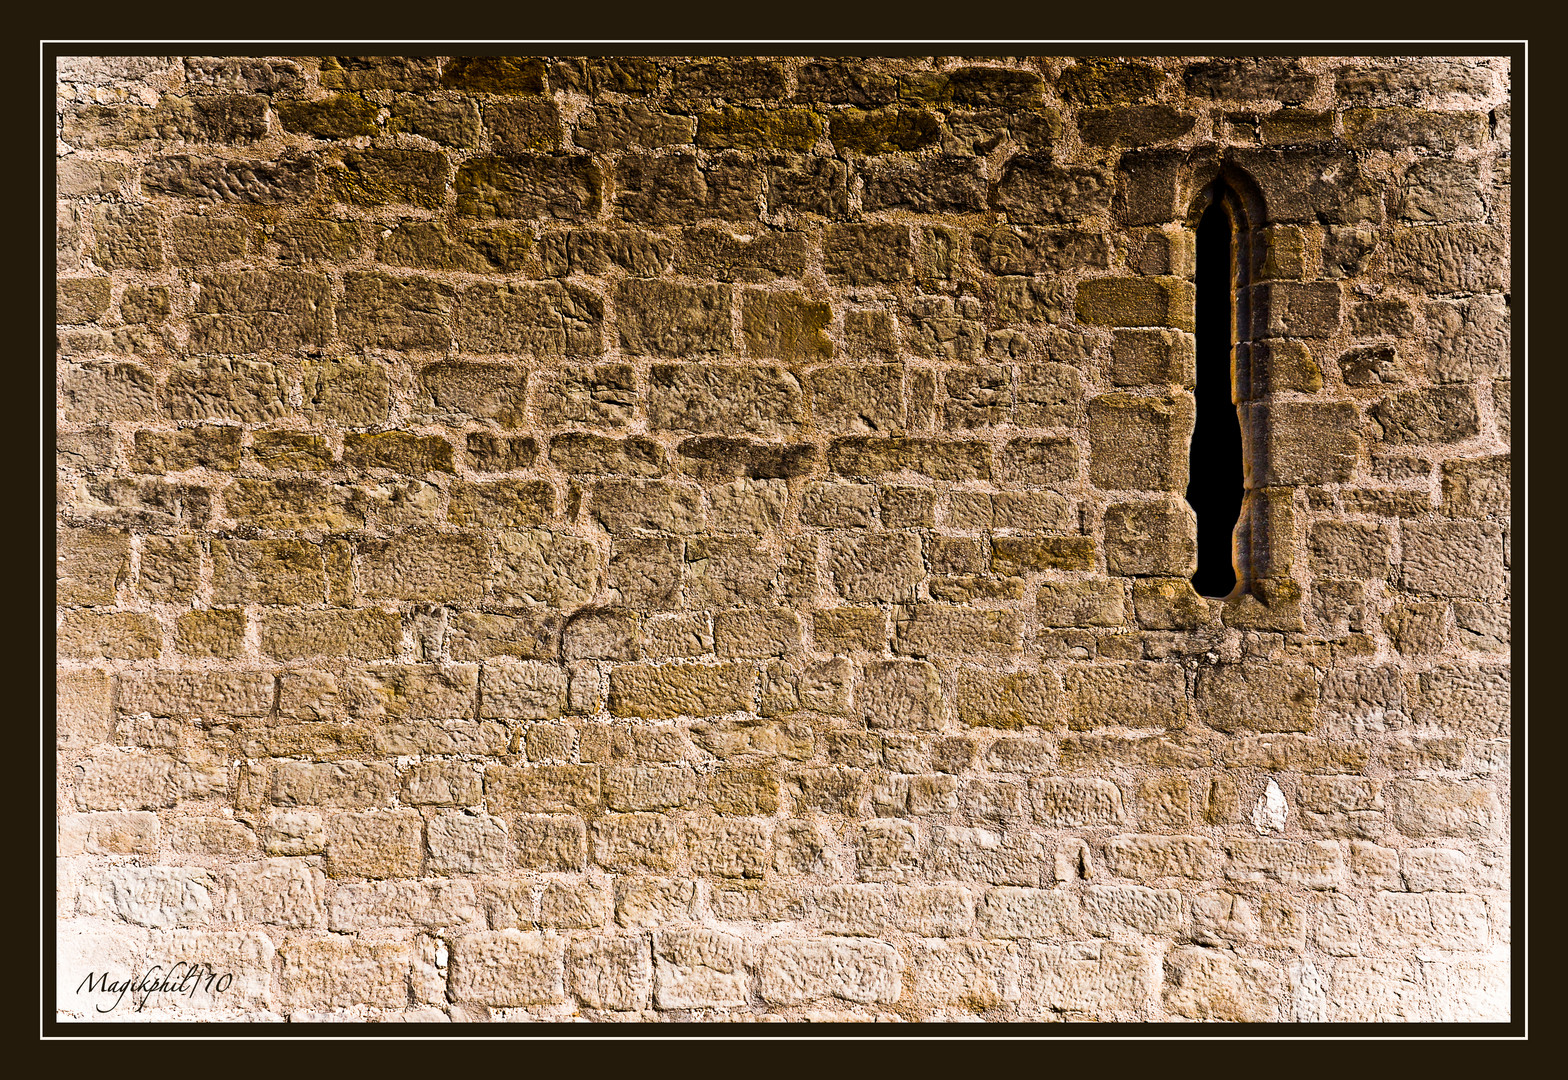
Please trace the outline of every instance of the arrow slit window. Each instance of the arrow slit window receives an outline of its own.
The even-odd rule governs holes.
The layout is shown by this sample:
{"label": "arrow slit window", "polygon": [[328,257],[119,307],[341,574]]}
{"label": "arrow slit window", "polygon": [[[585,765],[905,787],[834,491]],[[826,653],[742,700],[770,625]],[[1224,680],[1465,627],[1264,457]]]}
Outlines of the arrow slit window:
{"label": "arrow slit window", "polygon": [[1238,585],[1236,526],[1241,512],[1244,490],[1243,448],[1233,377],[1233,349],[1236,326],[1236,266],[1233,237],[1237,230],[1230,206],[1236,200],[1219,181],[1213,196],[1198,225],[1196,240],[1196,414],[1190,452],[1189,484],[1185,495],[1197,518],[1197,568],[1191,582],[1200,595],[1219,598],[1231,595]]}

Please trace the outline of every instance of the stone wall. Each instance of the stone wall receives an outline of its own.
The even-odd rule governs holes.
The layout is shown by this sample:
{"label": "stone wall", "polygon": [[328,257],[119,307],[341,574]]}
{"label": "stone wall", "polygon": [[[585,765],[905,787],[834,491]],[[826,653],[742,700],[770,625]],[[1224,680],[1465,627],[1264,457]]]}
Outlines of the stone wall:
{"label": "stone wall", "polygon": [[[1503,59],[102,57],[58,61],[58,946],[61,1016],[274,1019],[1500,1020],[1509,1017],[1509,62]],[[1193,229],[1221,180],[1236,199],[1241,309],[1236,366],[1249,489],[1236,544],[1245,592],[1221,602],[1194,593],[1194,517],[1184,500],[1193,414]],[[231,976],[116,996],[80,983],[183,962]]]}

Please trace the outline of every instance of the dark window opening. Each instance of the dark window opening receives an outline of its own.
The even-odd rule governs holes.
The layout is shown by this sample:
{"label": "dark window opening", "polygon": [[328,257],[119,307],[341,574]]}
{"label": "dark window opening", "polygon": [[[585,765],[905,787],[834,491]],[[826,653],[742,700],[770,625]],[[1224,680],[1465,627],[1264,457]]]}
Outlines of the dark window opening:
{"label": "dark window opening", "polygon": [[1185,494],[1197,517],[1197,570],[1191,582],[1201,596],[1218,598],[1230,595],[1237,584],[1233,539],[1243,500],[1244,488],[1243,454],[1238,412],[1233,395],[1232,352],[1234,275],[1232,257],[1232,220],[1224,204],[1225,189],[1220,188],[1200,221],[1196,241],[1196,418],[1190,453],[1189,486]]}

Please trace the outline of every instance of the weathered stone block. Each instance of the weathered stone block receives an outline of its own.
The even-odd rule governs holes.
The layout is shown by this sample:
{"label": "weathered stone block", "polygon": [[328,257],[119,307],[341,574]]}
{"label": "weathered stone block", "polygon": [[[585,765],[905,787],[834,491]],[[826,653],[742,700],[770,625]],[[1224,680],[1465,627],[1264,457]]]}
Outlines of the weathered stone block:
{"label": "weathered stone block", "polygon": [[901,997],[903,964],[894,948],[882,942],[855,942],[839,940],[776,939],[769,942],[759,961],[762,983],[762,997],[773,1004],[794,1005],[830,998],[860,1003],[891,1003]]}
{"label": "weathered stone block", "polygon": [[1007,537],[997,536],[992,538],[992,555],[990,565],[991,573],[1012,576],[1047,570],[1092,570],[1095,564],[1095,545],[1092,537],[1082,536],[1040,537]]}
{"label": "weathered stone block", "polygon": [[1196,700],[1199,714],[1210,726],[1223,731],[1249,730],[1270,732],[1311,731],[1315,728],[1319,692],[1317,676],[1311,668],[1300,664],[1273,665],[1240,663],[1218,665],[1200,670],[1197,681]]}
{"label": "weathered stone block", "polygon": [[1048,582],[1043,584],[1037,598],[1038,613],[1042,625],[1054,627],[1089,626],[1120,626],[1126,621],[1125,596],[1122,582],[1083,580],[1067,582]]}
{"label": "weathered stone block", "polygon": [[1325,576],[1356,578],[1376,578],[1386,576],[1389,568],[1391,537],[1387,526],[1365,523],[1341,522],[1321,522],[1312,526],[1308,536],[1314,569]]}
{"label": "weathered stone block", "polygon": [[1191,283],[1177,278],[1144,277],[1092,279],[1079,284],[1076,296],[1075,311],[1079,320],[1090,325],[1121,327],[1169,327],[1190,332],[1194,329],[1194,291]]}
{"label": "weathered stone block", "polygon": [[1173,398],[1146,398],[1123,394],[1111,394],[1092,399],[1088,406],[1090,447],[1089,474],[1091,482],[1104,489],[1123,490],[1184,491],[1188,477],[1188,445],[1196,412],[1191,398],[1185,395]]}
{"label": "weathered stone block", "polygon": [[552,934],[503,929],[462,935],[452,941],[450,991],[454,1000],[496,1007],[513,1007],[544,1004],[563,1000],[565,996],[563,954],[564,944]]}
{"label": "weathered stone block", "polygon": [[289,203],[309,198],[317,189],[319,182],[318,165],[308,157],[285,158],[276,161],[215,159],[180,154],[155,159],[143,169],[142,188],[151,194],[268,206]]}
{"label": "weathered stone block", "polygon": [[1038,672],[1000,673],[964,668],[958,671],[954,705],[959,718],[969,725],[1007,729],[1035,726],[1050,728],[1059,727],[1062,692],[1058,678],[1049,671]]}
{"label": "weathered stone block", "polygon": [[385,422],[390,408],[390,394],[388,373],[384,364],[370,359],[346,358],[334,360],[306,360],[303,364],[303,412],[318,420],[330,417],[347,426],[366,426]]}
{"label": "weathered stone block", "polygon": [[1340,286],[1333,282],[1280,282],[1256,287],[1253,291],[1253,336],[1259,338],[1322,338],[1331,336],[1339,330],[1342,319]]}
{"label": "weathered stone block", "polygon": [[604,353],[602,330],[604,301],[596,292],[577,286],[548,283],[542,285],[474,286],[462,290],[455,298],[452,311],[452,333],[461,348],[474,353],[503,353],[529,358],[538,356],[591,357]]}
{"label": "weathered stone block", "polygon": [[745,664],[727,663],[714,665],[687,664],[618,666],[611,671],[609,706],[612,715],[651,718],[671,718],[681,716],[708,716],[748,709],[752,706],[756,680],[755,667]]}
{"label": "weathered stone block", "polygon": [[964,935],[973,925],[976,893],[967,888],[952,885],[920,886],[859,884],[829,886],[816,894],[823,928],[829,934],[866,937],[880,936],[899,931],[917,934],[924,937],[955,937]]}
{"label": "weathered stone block", "polygon": [[1266,962],[1208,949],[1181,949],[1167,957],[1163,997],[1166,1008],[1175,1014],[1195,1019],[1240,1022],[1265,1022],[1279,1019],[1284,980],[1278,969]]}
{"label": "weathered stone block", "polygon": [[1187,709],[1185,680],[1180,668],[1171,664],[1120,661],[1090,666],[1074,666],[1064,676],[1068,726],[1074,730],[1087,730],[1112,724],[1146,727],[1180,728],[1185,726]]}
{"label": "weathered stone block", "polygon": [[1240,881],[1271,881],[1313,889],[1332,889],[1338,887],[1345,875],[1342,851],[1338,844],[1331,841],[1315,841],[1301,842],[1271,839],[1242,839],[1226,842],[1226,850],[1229,857],[1225,869],[1226,878]]}
{"label": "weathered stone block", "polygon": [[360,547],[360,587],[367,596],[409,600],[477,600],[488,568],[488,545],[484,536],[473,534],[408,534],[388,541],[367,541]]}
{"label": "weathered stone block", "polygon": [[491,813],[502,814],[513,812],[538,813],[581,812],[596,806],[600,802],[601,776],[599,767],[590,765],[537,765],[526,767],[487,766],[484,779],[486,804]]}
{"label": "weathered stone block", "polygon": [[1080,453],[1077,443],[1065,437],[1032,437],[1011,439],[1003,450],[1001,460],[1003,475],[1009,480],[1032,485],[1071,486],[1078,480]]}
{"label": "weathered stone block", "polygon": [[1443,596],[1494,599],[1503,594],[1507,580],[1504,564],[1504,541],[1501,527],[1493,524],[1459,521],[1407,522],[1403,528],[1403,553],[1400,572],[1400,584],[1409,590]]}
{"label": "weathered stone block", "polygon": [[565,965],[568,991],[588,1008],[628,1011],[646,1008],[652,988],[652,957],[645,938],[640,935],[620,935],[594,940],[575,941],[568,946]]}
{"label": "weathered stone block", "polygon": [[576,536],[539,529],[497,533],[495,570],[489,582],[489,595],[497,601],[509,606],[538,605],[561,608],[578,606],[590,600],[597,590],[597,579],[601,558],[597,548]]}
{"label": "weathered stone block", "polygon": [[940,605],[916,604],[899,610],[894,622],[894,650],[900,653],[916,656],[1012,656],[1020,654],[1023,619],[1021,613],[1000,611],[973,611]]}
{"label": "weathered stone block", "polygon": [[648,416],[650,425],[657,429],[694,432],[743,433],[774,437],[794,435],[806,419],[806,402],[799,380],[793,373],[778,367],[746,367],[687,364],[679,365],[656,365],[649,371]]}
{"label": "weathered stone block", "polygon": [[1158,575],[1188,577],[1197,569],[1197,517],[1185,501],[1172,499],[1155,502],[1117,503],[1106,508],[1104,521],[1107,570],[1112,574],[1131,576]]}
{"label": "weathered stone block", "polygon": [[1451,837],[1478,840],[1490,839],[1502,827],[1504,814],[1493,785],[1481,781],[1417,780],[1396,780],[1387,785],[1391,824],[1402,833],[1412,838]]}
{"label": "weathered stone block", "polygon": [[344,295],[337,312],[340,336],[348,343],[394,349],[424,349],[444,351],[450,347],[453,337],[450,321],[454,292],[450,286],[430,279],[357,271],[344,274]]}
{"label": "weathered stone block", "polygon": [[1157,991],[1159,984],[1158,960],[1141,946],[1106,943],[1089,949],[1031,944],[1028,956],[1029,972],[1025,1000],[1035,999],[1041,1006],[1069,1016],[1098,1017],[1137,1015]]}
{"label": "weathered stone block", "polygon": [[1109,208],[1114,186],[1113,176],[1105,170],[1087,166],[1059,165],[1047,156],[1020,155],[1009,160],[991,198],[991,208],[1006,213],[1009,219],[1020,224],[1048,224],[1078,221]]}
{"label": "weathered stone block", "polygon": [[862,201],[865,210],[905,210],[917,213],[971,213],[984,211],[987,187],[976,158],[960,155],[940,155],[910,159],[893,154],[865,160],[859,171],[863,182]]}
{"label": "weathered stone block", "polygon": [[616,295],[621,348],[635,354],[681,359],[722,355],[732,344],[731,317],[732,291],[726,286],[687,286],[663,282],[628,280],[619,285]]}
{"label": "weathered stone block", "polygon": [[1032,806],[1036,823],[1053,829],[1111,827],[1126,823],[1126,816],[1120,790],[1112,783],[1105,780],[1055,777],[1046,777],[1031,783]]}
{"label": "weathered stone block", "polygon": [[919,538],[915,533],[902,531],[837,534],[830,542],[829,568],[837,591],[849,601],[876,600],[909,600],[914,598],[915,588],[925,575],[925,567],[921,555]]}
{"label": "weathered stone block", "polygon": [[1396,394],[1375,406],[1371,414],[1380,426],[1384,440],[1391,444],[1459,442],[1479,433],[1479,419],[1474,390],[1468,387],[1434,387],[1406,391]]}
{"label": "weathered stone block", "polygon": [[1388,264],[1391,273],[1431,293],[1499,293],[1508,291],[1510,258],[1507,231],[1496,226],[1456,224],[1405,228],[1394,231],[1388,242]]}
{"label": "weathered stone block", "polygon": [[334,815],[329,819],[327,829],[327,871],[334,878],[411,878],[420,876],[424,858],[423,821],[416,811],[388,810]]}
{"label": "weathered stone block", "polygon": [[1444,463],[1442,472],[1443,512],[1452,517],[1508,517],[1511,509],[1511,468],[1509,454],[1484,458],[1455,460]]}
{"label": "weathered stone block", "polygon": [[1275,402],[1248,406],[1243,408],[1243,429],[1254,462],[1248,476],[1248,488],[1343,482],[1351,479],[1362,451],[1361,422],[1353,403],[1317,403]]}
{"label": "weathered stone block", "polygon": [[909,229],[901,224],[836,224],[825,227],[823,240],[824,266],[829,278],[853,286],[875,284],[895,284],[913,277],[912,248]]}
{"label": "weathered stone block", "polygon": [[747,289],[741,300],[742,334],[749,354],[755,357],[774,358],[796,362],[830,358],[834,355],[834,345],[824,332],[831,321],[831,309],[827,303],[810,300],[799,294]]}
{"label": "weathered stone block", "polygon": [[874,728],[898,728],[931,729],[939,727],[944,713],[939,675],[932,665],[924,661],[894,660],[867,662],[855,690],[856,709],[864,715],[867,725]]}
{"label": "weathered stone block", "polygon": [[746,949],[742,939],[712,929],[660,931],[654,938],[654,1000],[660,1009],[737,1006],[745,1004],[748,996],[746,981]]}

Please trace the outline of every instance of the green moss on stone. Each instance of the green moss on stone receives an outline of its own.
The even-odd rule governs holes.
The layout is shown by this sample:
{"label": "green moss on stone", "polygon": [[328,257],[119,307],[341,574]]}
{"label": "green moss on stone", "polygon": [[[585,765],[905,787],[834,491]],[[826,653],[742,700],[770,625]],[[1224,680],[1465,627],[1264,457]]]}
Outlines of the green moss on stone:
{"label": "green moss on stone", "polygon": [[824,126],[822,117],[811,110],[799,108],[786,108],[773,110],[727,107],[703,113],[699,121],[697,144],[706,149],[768,149],[803,152],[810,150],[822,135]]}
{"label": "green moss on stone", "polygon": [[895,109],[869,111],[850,109],[834,115],[831,126],[831,139],[836,150],[872,154],[915,151],[935,144],[940,136],[940,120],[927,110]]}
{"label": "green moss on stone", "polygon": [[275,103],[274,107],[286,128],[291,132],[302,133],[325,139],[342,139],[375,134],[378,129],[379,106],[367,101],[358,93],[345,93],[332,96],[320,101],[282,101]]}
{"label": "green moss on stone", "polygon": [[1138,62],[1124,62],[1109,58],[1079,58],[1075,64],[1064,71],[1058,81],[1058,90],[1064,98],[1076,104],[1102,106],[1139,103],[1151,97],[1165,80],[1165,74],[1151,65]]}
{"label": "green moss on stone", "polygon": [[448,62],[441,76],[441,86],[471,93],[526,94],[542,93],[547,90],[547,68],[544,59],[532,57],[457,57]]}

